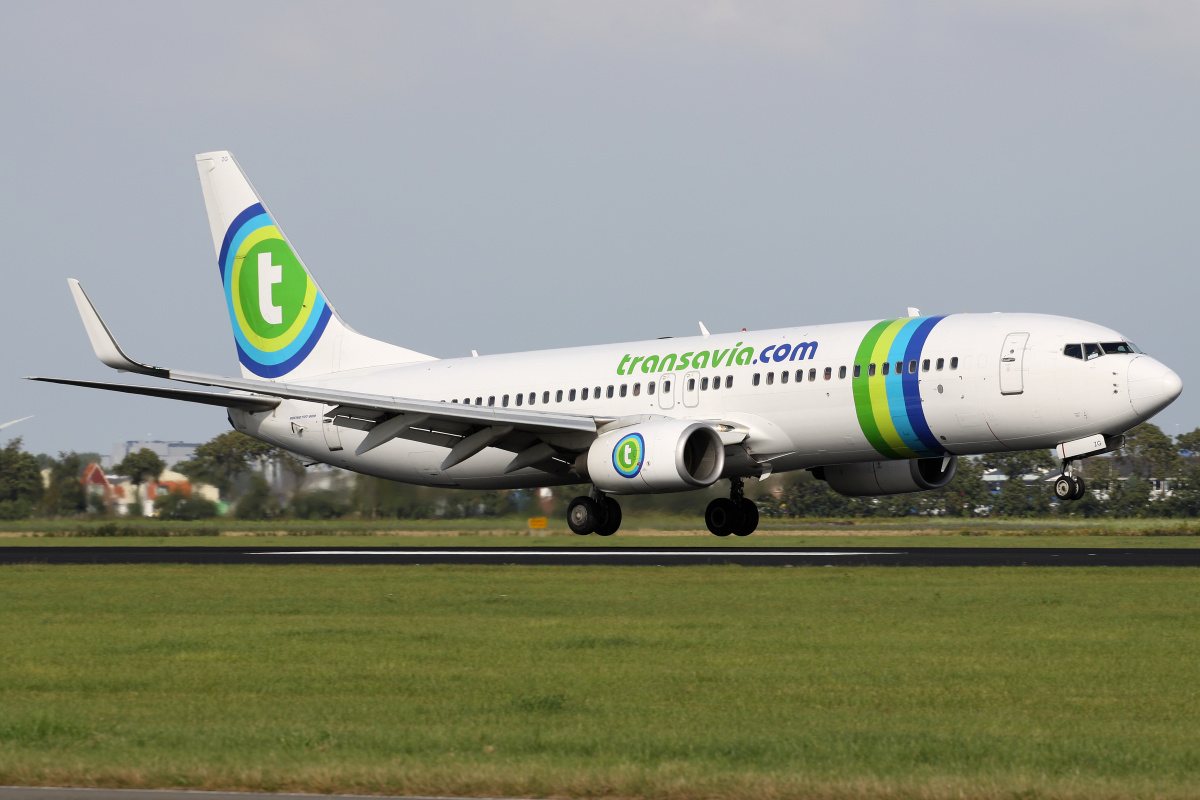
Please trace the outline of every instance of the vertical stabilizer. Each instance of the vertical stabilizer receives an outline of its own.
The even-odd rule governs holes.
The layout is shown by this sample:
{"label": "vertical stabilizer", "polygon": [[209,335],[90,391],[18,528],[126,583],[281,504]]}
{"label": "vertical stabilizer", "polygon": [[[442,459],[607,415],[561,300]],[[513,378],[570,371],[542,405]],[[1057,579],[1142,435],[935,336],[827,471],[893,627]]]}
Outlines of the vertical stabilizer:
{"label": "vertical stabilizer", "polygon": [[196,155],[196,159],[226,301],[243,376],[276,379],[295,379],[375,366],[432,360],[432,357],[363,336],[343,323],[229,151],[220,151]]}

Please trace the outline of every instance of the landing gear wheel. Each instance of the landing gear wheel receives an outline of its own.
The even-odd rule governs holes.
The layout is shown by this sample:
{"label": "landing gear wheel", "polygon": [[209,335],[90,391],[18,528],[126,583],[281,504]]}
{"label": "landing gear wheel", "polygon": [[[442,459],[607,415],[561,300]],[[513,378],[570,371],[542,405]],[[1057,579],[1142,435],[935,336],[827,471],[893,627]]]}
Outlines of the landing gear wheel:
{"label": "landing gear wheel", "polygon": [[583,535],[590,534],[596,530],[601,518],[599,506],[591,497],[581,496],[572,500],[568,507],[567,516],[568,525],[574,534]]}
{"label": "landing gear wheel", "polygon": [[1082,499],[1086,493],[1086,486],[1082,478],[1072,475],[1071,480],[1073,484],[1073,492],[1070,499],[1075,500]]}
{"label": "landing gear wheel", "polygon": [[705,517],[706,525],[712,534],[723,537],[731,534],[738,530],[743,522],[743,513],[738,504],[728,498],[718,498],[711,501],[706,510]]}
{"label": "landing gear wheel", "polygon": [[604,519],[594,531],[601,536],[609,536],[616,532],[619,528],[622,521],[622,512],[621,507],[615,499],[606,496],[600,506]]}
{"label": "landing gear wheel", "polygon": [[1070,500],[1075,499],[1076,485],[1073,478],[1062,474],[1054,483],[1054,493],[1056,498],[1060,500]]}
{"label": "landing gear wheel", "polygon": [[748,536],[756,530],[759,520],[759,512],[755,503],[749,499],[743,498],[739,504],[742,516],[742,523],[732,532],[738,536]]}

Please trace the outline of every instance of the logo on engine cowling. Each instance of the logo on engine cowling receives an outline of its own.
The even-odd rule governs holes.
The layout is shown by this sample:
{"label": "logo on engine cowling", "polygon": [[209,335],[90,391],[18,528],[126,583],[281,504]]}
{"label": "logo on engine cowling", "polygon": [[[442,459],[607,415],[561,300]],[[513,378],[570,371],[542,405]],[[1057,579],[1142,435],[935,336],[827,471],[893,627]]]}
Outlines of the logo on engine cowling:
{"label": "logo on engine cowling", "polygon": [[641,434],[633,433],[622,438],[614,447],[612,459],[614,467],[619,474],[627,478],[632,478],[638,475],[642,466],[644,450],[644,440]]}

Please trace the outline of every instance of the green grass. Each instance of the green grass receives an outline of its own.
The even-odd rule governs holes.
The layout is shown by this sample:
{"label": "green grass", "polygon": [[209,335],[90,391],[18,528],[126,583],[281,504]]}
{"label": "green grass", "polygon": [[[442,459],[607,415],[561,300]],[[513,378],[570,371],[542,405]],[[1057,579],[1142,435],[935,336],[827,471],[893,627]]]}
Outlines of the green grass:
{"label": "green grass", "polygon": [[25,566],[0,568],[0,783],[454,794],[692,797],[969,798],[1193,797],[1200,782],[1200,613],[1200,572],[1180,569],[844,569],[650,568]]}

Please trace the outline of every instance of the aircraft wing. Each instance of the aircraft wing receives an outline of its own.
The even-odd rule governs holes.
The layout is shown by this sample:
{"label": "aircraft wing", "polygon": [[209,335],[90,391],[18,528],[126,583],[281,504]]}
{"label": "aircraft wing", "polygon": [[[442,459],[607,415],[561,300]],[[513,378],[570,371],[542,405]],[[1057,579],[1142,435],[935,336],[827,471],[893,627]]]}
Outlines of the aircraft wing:
{"label": "aircraft wing", "polygon": [[282,399],[308,401],[330,407],[323,412],[326,422],[369,432],[356,452],[362,454],[394,438],[406,438],[452,448],[442,468],[449,468],[487,447],[498,447],[518,453],[508,471],[530,466],[565,468],[563,453],[586,449],[598,427],[613,419],[537,410],[480,406],[398,397],[299,384],[209,375],[154,367],[131,359],[121,348],[76,279],[68,282],[97,358],[114,369],[203,386],[233,390],[240,394],[229,394],[48,378],[32,379],[197,402],[258,412],[277,406]]}
{"label": "aircraft wing", "polygon": [[30,377],[29,380],[101,389],[132,394],[179,400],[228,408],[235,408],[251,412],[268,411],[278,406],[282,400],[277,398],[230,394],[161,387],[151,387],[128,384],[120,384],[94,381],[41,377]]}

